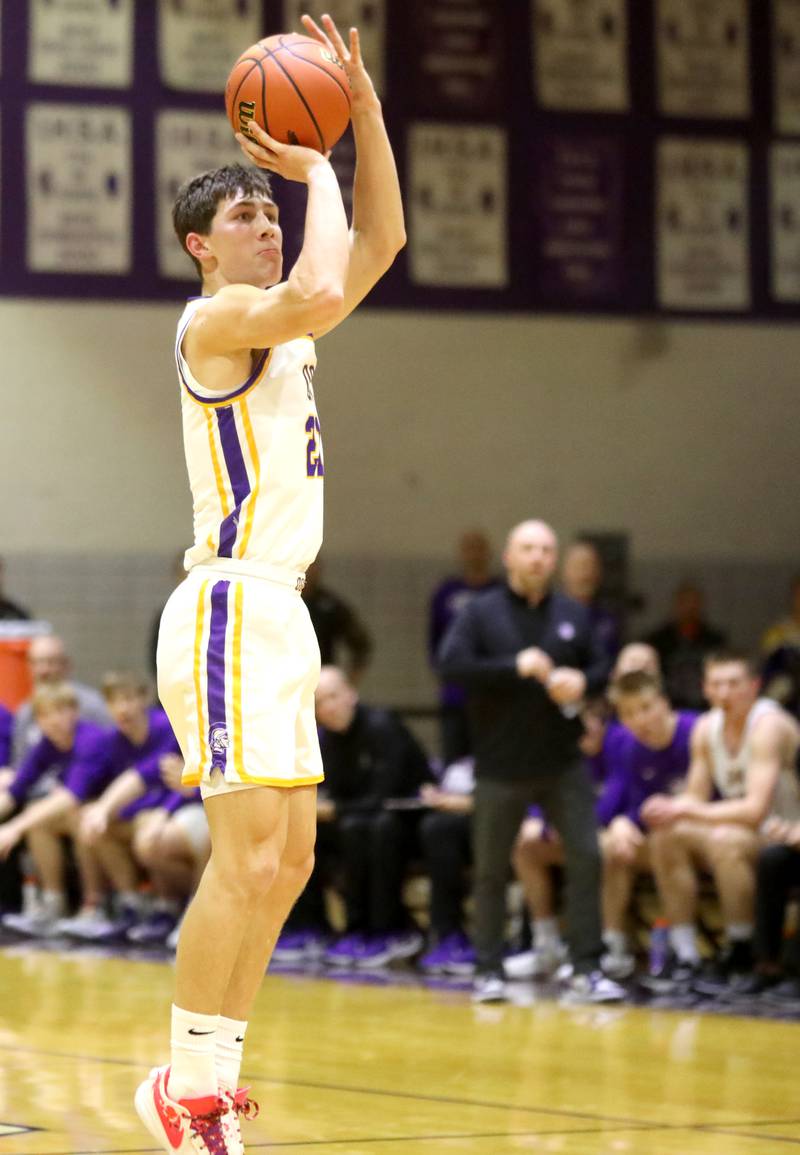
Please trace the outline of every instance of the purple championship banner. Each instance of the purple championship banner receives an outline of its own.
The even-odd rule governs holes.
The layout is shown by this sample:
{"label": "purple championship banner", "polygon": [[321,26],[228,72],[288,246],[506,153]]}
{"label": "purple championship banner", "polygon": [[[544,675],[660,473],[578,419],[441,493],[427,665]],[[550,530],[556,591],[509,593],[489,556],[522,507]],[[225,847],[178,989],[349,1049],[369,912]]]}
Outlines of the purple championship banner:
{"label": "purple championship banner", "polygon": [[[379,91],[403,186],[410,243],[365,304],[398,308],[776,319],[800,318],[800,1],[792,0],[345,0],[0,0],[0,294],[13,297],[179,301],[195,284],[192,267],[171,233],[170,206],[180,182],[206,168],[242,158],[224,115],[223,83],[237,55],[260,37],[300,28],[299,12],[329,10],[343,29],[358,23],[367,65]],[[275,180],[289,268],[299,251],[305,203],[303,187]],[[332,155],[349,210],[355,156],[349,131]]]}

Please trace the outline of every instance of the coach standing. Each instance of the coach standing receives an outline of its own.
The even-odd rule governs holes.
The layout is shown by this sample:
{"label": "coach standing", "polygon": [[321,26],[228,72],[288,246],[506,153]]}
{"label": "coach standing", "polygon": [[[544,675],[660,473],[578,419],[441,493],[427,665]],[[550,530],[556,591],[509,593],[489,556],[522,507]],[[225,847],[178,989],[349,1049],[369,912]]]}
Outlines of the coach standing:
{"label": "coach standing", "polygon": [[558,540],[546,523],[531,519],[510,531],[503,556],[507,582],[473,599],[452,624],[439,649],[440,674],[466,685],[477,776],[473,832],[475,865],[475,943],[478,961],[474,992],[476,1002],[502,1001],[505,997],[502,966],[505,917],[505,893],[511,849],[528,805],[539,804],[560,835],[565,846],[567,937],[574,969],[572,997],[594,1002],[619,1000],[625,993],[600,972],[601,938],[600,909],[601,862],[597,839],[593,791],[578,748],[582,727],[579,715],[585,696],[602,690],[608,674],[608,660],[593,639],[587,608],[551,588],[558,560]]}

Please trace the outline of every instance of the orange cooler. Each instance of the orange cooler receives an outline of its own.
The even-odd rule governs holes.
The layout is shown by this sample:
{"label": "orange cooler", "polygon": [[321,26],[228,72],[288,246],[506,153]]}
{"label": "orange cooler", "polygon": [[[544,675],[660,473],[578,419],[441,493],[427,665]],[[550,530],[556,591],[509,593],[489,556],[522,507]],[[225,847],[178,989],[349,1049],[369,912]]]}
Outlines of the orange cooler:
{"label": "orange cooler", "polygon": [[32,691],[32,683],[27,660],[27,654],[31,641],[36,637],[51,633],[53,629],[49,623],[40,621],[9,621],[0,623],[0,703],[13,711],[23,702],[29,698]]}

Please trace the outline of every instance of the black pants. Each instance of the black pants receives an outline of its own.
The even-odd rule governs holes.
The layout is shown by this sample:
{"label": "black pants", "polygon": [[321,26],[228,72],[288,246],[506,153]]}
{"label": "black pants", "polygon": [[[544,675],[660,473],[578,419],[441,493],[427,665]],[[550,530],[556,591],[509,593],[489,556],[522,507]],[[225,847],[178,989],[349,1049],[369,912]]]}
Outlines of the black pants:
{"label": "black pants", "polygon": [[475,943],[479,972],[501,972],[505,918],[505,896],[511,850],[527,807],[533,804],[540,805],[563,841],[565,854],[567,940],[576,972],[583,973],[596,969],[602,950],[600,904],[601,860],[598,842],[593,790],[583,761],[576,761],[545,776],[518,781],[477,778],[473,821],[475,866]]}
{"label": "black pants", "polygon": [[791,889],[800,885],[800,851],[787,846],[775,845],[763,849],[759,856],[757,868],[756,925],[756,954],[760,962],[776,963],[781,960],[783,948],[783,931],[787,903]]}
{"label": "black pants", "polygon": [[427,872],[431,881],[431,901],[430,918],[433,935],[438,941],[463,928],[463,903],[465,892],[465,872],[471,861],[471,815],[452,813],[434,810],[425,814],[420,822],[419,835]]}
{"label": "black pants", "polygon": [[470,755],[472,747],[466,708],[462,706],[442,706],[440,721],[441,745],[441,754],[444,766]]}

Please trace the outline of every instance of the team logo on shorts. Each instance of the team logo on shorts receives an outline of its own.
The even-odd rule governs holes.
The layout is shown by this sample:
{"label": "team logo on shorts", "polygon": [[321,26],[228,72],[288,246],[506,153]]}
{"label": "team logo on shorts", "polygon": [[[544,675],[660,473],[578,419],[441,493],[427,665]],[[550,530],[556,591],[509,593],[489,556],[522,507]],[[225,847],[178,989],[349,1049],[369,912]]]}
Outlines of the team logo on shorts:
{"label": "team logo on shorts", "polygon": [[226,752],[229,746],[229,736],[225,727],[219,724],[215,724],[210,727],[209,732],[209,745],[213,754],[222,754]]}
{"label": "team logo on shorts", "polygon": [[557,631],[559,637],[565,641],[570,641],[575,638],[576,632],[574,625],[569,622],[563,622],[559,624]]}

